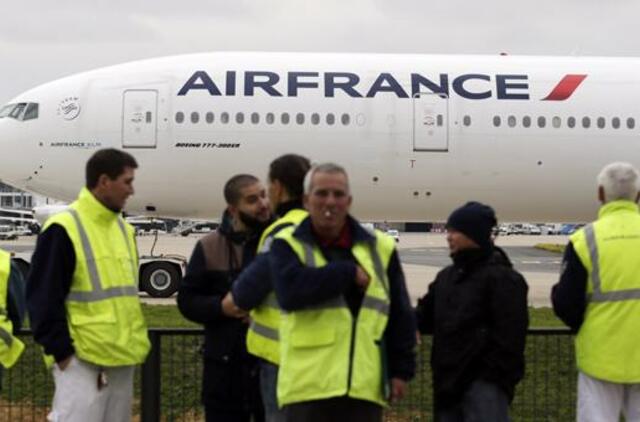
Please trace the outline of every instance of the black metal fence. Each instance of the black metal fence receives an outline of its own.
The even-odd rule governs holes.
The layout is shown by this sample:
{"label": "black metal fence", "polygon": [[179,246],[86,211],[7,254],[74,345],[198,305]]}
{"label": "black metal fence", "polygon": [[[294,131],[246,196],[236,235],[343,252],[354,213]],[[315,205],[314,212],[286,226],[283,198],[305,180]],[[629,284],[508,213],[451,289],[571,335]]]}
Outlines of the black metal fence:
{"label": "black metal fence", "polygon": [[[149,332],[153,347],[150,356],[137,373],[135,380],[134,421],[202,421],[204,417],[200,401],[202,362],[201,352],[203,331],[199,329],[151,329]],[[566,421],[575,420],[576,379],[573,338],[567,329],[532,329],[529,333],[526,349],[526,359],[527,365],[525,379],[519,384],[511,410],[514,421]],[[40,350],[35,346],[29,333],[23,333],[20,338],[27,344],[26,351],[16,366],[4,373],[3,388],[0,394],[0,421],[42,421],[46,419],[53,391],[53,381],[43,362]],[[432,421],[432,391],[429,361],[430,338],[424,337],[418,353],[418,372],[410,387],[410,393],[402,402],[389,409],[386,414],[386,421]]]}

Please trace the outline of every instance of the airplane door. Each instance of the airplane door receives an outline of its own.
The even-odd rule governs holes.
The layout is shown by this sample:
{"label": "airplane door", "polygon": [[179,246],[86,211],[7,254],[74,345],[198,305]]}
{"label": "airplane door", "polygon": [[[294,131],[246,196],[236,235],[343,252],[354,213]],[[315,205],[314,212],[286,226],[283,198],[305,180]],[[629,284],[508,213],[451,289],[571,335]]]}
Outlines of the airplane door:
{"label": "airplane door", "polygon": [[124,148],[156,148],[157,136],[158,92],[155,90],[126,90],[123,95],[123,101],[122,144]]}
{"label": "airplane door", "polygon": [[414,112],[413,141],[413,147],[414,151],[429,151],[448,152],[448,98],[445,94],[423,93],[417,93],[413,99]]}

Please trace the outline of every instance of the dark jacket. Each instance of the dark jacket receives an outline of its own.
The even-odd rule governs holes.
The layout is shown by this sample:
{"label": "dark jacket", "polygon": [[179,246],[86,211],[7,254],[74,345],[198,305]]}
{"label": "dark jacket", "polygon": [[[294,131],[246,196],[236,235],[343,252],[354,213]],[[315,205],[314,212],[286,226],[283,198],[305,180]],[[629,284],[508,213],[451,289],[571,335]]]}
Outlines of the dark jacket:
{"label": "dark jacket", "polygon": [[526,332],[528,325],[527,295],[528,287],[523,277],[514,270],[506,254],[497,247],[488,250],[472,249],[462,251],[454,256],[454,264],[440,271],[424,297],[419,300],[416,313],[420,332],[433,334],[433,343],[431,361],[433,371],[435,403],[437,407],[446,408],[456,403],[473,380],[481,379],[494,383],[503,389],[512,400],[515,386],[524,375],[524,352]]}
{"label": "dark jacket", "polygon": [[581,327],[587,305],[587,284],[588,276],[587,271],[578,257],[570,241],[565,250],[562,267],[562,271],[559,282],[553,286],[551,296],[552,303],[555,314],[568,326],[576,333]]}
{"label": "dark jacket", "polygon": [[[320,247],[322,253],[329,262],[326,266],[318,268],[307,267],[300,262],[297,256],[286,242],[278,238],[273,242],[269,256],[276,294],[280,306],[287,311],[294,311],[335,297],[343,294],[353,314],[357,315],[364,293],[355,286],[356,263],[349,248],[329,247]],[[415,374],[415,320],[406,287],[404,277],[396,251],[394,251],[387,270],[391,302],[388,322],[384,336],[387,355],[388,373],[390,378],[398,377],[409,381]],[[306,218],[294,231],[294,236],[307,242],[318,243],[312,230],[310,218]],[[353,242],[373,240],[373,236],[368,232],[354,219],[350,217],[348,221]]]}
{"label": "dark jacket", "polygon": [[240,319],[227,317],[222,312],[221,301],[230,290],[235,279],[244,267],[254,258],[260,233],[247,234],[234,232],[230,217],[225,213],[221,225],[216,231],[201,238],[196,245],[187,267],[187,271],[179,289],[177,301],[179,309],[186,318],[204,325],[205,331],[204,355],[205,363],[202,398],[205,405],[226,410],[250,410],[258,401],[258,382],[256,361],[246,350],[245,339],[248,326],[247,322]]}
{"label": "dark jacket", "polygon": [[13,327],[13,332],[16,333],[21,329],[26,313],[26,306],[25,281],[22,273],[17,265],[12,261],[10,265],[10,270],[7,293],[7,317],[11,320]]}
{"label": "dark jacket", "polygon": [[53,224],[38,236],[36,247],[31,260],[31,264],[26,287],[27,307],[35,341],[43,347],[45,353],[54,356],[57,363],[76,353],[69,331],[66,313],[65,300],[70,290],[76,261],[73,245],[65,230],[61,225]]}
{"label": "dark jacket", "polygon": [[[242,309],[247,310],[251,310],[259,306],[273,289],[273,284],[271,278],[268,255],[267,253],[259,253],[249,266],[245,268],[234,283],[232,291],[235,304]],[[296,200],[280,204],[276,210],[276,214],[281,217],[291,210],[303,208],[301,200]],[[275,226],[267,236],[272,238],[282,229],[290,225],[290,223],[285,223]]]}

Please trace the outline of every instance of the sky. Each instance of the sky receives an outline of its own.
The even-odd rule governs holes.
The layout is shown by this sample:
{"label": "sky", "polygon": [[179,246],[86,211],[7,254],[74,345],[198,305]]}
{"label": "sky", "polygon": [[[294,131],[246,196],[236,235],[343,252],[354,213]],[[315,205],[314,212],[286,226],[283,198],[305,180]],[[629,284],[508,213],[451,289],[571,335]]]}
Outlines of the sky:
{"label": "sky", "polygon": [[253,0],[155,0],[151,1],[121,0],[33,0],[3,3],[0,18],[0,104],[4,104],[14,96],[39,84],[76,73],[118,63],[154,57],[210,51],[273,51],[401,53],[433,54],[490,54],[574,56],[640,56],[640,2],[627,0],[540,0],[525,2],[514,0]]}

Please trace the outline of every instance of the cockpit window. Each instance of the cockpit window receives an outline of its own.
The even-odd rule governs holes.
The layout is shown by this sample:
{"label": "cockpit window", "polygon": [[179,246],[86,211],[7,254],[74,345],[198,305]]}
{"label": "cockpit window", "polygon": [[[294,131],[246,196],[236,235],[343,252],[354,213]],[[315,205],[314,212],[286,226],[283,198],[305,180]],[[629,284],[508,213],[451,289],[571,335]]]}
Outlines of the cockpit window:
{"label": "cockpit window", "polygon": [[26,107],[27,103],[18,103],[10,113],[9,116],[10,117],[20,120],[23,112]]}
{"label": "cockpit window", "polygon": [[29,120],[36,119],[38,118],[39,106],[37,103],[29,103],[26,108],[26,110],[23,117],[23,120]]}
{"label": "cockpit window", "polygon": [[0,118],[4,118],[7,117],[22,121],[31,120],[38,118],[39,111],[39,107],[38,103],[15,103],[4,106],[0,111]]}
{"label": "cockpit window", "polygon": [[8,116],[15,107],[15,104],[11,104],[4,106],[0,111],[0,118],[3,118]]}

